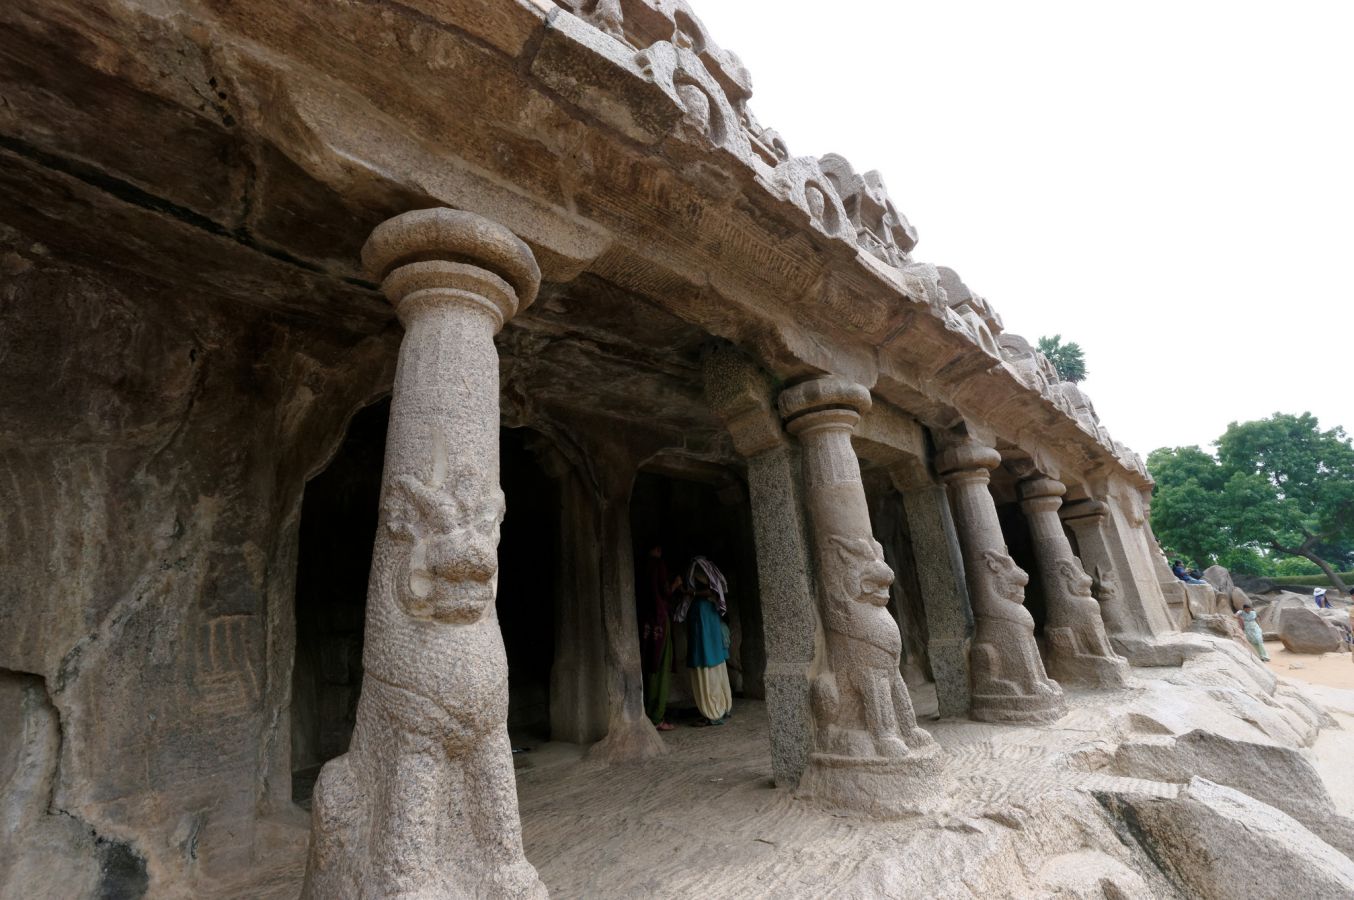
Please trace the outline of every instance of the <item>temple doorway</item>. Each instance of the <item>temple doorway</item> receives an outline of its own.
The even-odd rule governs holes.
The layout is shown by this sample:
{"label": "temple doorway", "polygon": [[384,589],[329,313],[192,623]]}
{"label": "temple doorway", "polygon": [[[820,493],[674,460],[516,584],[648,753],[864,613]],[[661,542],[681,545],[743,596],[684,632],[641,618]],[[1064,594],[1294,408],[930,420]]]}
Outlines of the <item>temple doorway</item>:
{"label": "temple doorway", "polygon": [[1025,605],[1034,619],[1036,636],[1043,648],[1043,631],[1047,616],[1047,603],[1044,583],[1034,548],[1032,536],[1025,514],[1018,503],[1004,503],[997,506],[1000,525],[1010,555],[1015,562],[1029,577],[1029,583],[1025,590]]}
{"label": "temple doorway", "polygon": [[291,763],[294,800],[307,802],[322,764],[347,750],[354,725],[362,674],[363,634],[367,585],[376,530],[390,401],[389,397],[354,414],[344,439],[329,466],[306,484],[299,527],[295,608],[295,646],[291,706]]}
{"label": "temple doorway", "polygon": [[[683,462],[680,474],[667,467],[643,471],[637,476],[631,496],[631,526],[634,550],[637,617],[643,623],[651,589],[650,550],[661,545],[668,573],[685,577],[692,558],[703,555],[715,564],[727,579],[729,659],[726,665],[734,697],[764,699],[765,652],[749,504],[744,483],[722,467],[690,466]],[[673,625],[673,660],[667,718],[676,724],[697,719],[686,662],[688,625],[680,623]]]}
{"label": "temple doorway", "polygon": [[550,449],[545,438],[529,428],[502,429],[500,444],[501,485],[505,495],[506,511],[500,534],[497,612],[507,655],[509,674],[509,732],[514,746],[527,746],[551,739],[550,699],[551,675],[555,657],[555,633],[561,517],[559,484],[542,469],[538,455]]}
{"label": "temple doorway", "polygon": [[888,609],[898,623],[902,642],[900,669],[910,689],[916,689],[935,680],[927,653],[928,627],[914,553],[914,547],[903,498],[885,474],[877,469],[865,468],[862,473],[870,515],[873,535],[883,549],[885,560],[895,575]]}

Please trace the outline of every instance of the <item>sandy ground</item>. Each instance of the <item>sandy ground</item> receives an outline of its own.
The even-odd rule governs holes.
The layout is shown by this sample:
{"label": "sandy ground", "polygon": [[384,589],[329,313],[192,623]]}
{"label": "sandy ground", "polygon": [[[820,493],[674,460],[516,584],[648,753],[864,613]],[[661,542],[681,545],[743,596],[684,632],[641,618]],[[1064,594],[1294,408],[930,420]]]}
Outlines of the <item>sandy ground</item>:
{"label": "sandy ground", "polygon": [[1329,789],[1338,810],[1345,815],[1354,817],[1354,660],[1349,653],[1301,654],[1288,652],[1279,641],[1266,642],[1266,649],[1270,656],[1269,669],[1282,678],[1300,684],[1331,713],[1339,728],[1324,728],[1313,748],[1315,765]]}
{"label": "sandy ground", "polygon": [[1278,640],[1265,643],[1270,659],[1268,666],[1276,675],[1298,682],[1354,691],[1354,661],[1349,653],[1339,652],[1320,654],[1303,654],[1288,652]]}

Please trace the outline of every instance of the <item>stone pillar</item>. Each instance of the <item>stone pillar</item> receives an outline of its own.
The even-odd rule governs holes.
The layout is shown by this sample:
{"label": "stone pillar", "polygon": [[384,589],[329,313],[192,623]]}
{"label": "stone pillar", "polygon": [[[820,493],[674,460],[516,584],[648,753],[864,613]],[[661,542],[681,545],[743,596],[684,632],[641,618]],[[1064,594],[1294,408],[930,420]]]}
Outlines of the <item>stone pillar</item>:
{"label": "stone pillar", "polygon": [[1108,512],[1106,504],[1092,499],[1063,504],[1059,512],[1061,518],[1076,536],[1082,567],[1092,579],[1092,591],[1100,606],[1101,617],[1108,637],[1118,650],[1122,641],[1139,639],[1145,635],[1125,605],[1124,591],[1125,580],[1118,570],[1105,538],[1103,528]]}
{"label": "stone pillar", "polygon": [[534,299],[540,274],[529,248],[507,229],[471,213],[432,209],[405,213],[378,226],[363,249],[364,266],[381,285],[405,327],[392,396],[379,521],[368,590],[363,685],[349,752],[325,764],[314,792],[311,849],[303,894],[305,898],[451,896],[544,897],[545,888],[523,855],[512,758],[506,726],[508,695],[506,660],[495,608],[498,533],[505,506],[499,484],[499,365],[493,338],[505,320]]}
{"label": "stone pillar", "polygon": [[708,355],[704,367],[706,397],[712,409],[725,422],[738,452],[746,458],[765,650],[765,688],[775,782],[780,787],[796,788],[807,765],[814,737],[810,710],[810,673],[814,665],[819,626],[804,517],[797,448],[788,441],[772,403],[769,379],[749,360],[727,347]]}
{"label": "stone pillar", "polygon": [[561,453],[552,452],[543,460],[549,473],[559,481],[561,502],[559,539],[555,651],[550,682],[551,740],[590,744],[606,736],[609,722],[602,601],[601,550],[599,546],[599,513],[596,493]]}
{"label": "stone pillar", "polygon": [[939,713],[943,717],[968,717],[971,705],[970,654],[973,618],[963,567],[963,557],[944,485],[934,482],[920,460],[891,467],[890,476],[902,499],[911,539],[928,632],[927,651],[936,685]]}
{"label": "stone pillar", "polygon": [[1066,487],[1060,482],[1038,474],[1019,482],[1021,507],[1027,519],[1046,595],[1047,615],[1044,627],[1049,673],[1063,683],[1092,687],[1117,688],[1128,684],[1128,663],[1114,653],[1107,636],[1099,605],[1091,594],[1092,582],[1073,553],[1059,516]]}
{"label": "stone pillar", "polygon": [[602,590],[601,599],[608,721],[606,736],[588,750],[588,759],[611,763],[640,760],[667,753],[665,743],[645,713],[643,677],[636,596],[630,505],[637,465],[620,441],[612,445],[604,437],[592,440],[589,448],[600,491],[600,535]]}
{"label": "stone pillar", "polygon": [[911,699],[900,673],[901,638],[897,624],[887,609],[893,576],[873,535],[858,462],[851,441],[852,431],[872,402],[868,391],[860,385],[834,377],[822,377],[787,388],[778,400],[788,431],[799,439],[826,649],[812,683],[811,698],[815,721],[815,745],[799,793],[827,805],[885,817],[918,810],[918,804],[939,793],[940,749],[928,733],[917,726]]}
{"label": "stone pillar", "polygon": [[945,451],[936,459],[936,469],[948,485],[967,573],[975,625],[971,657],[972,696],[971,717],[981,721],[1017,723],[1053,722],[1067,712],[1061,687],[1047,676],[1034,638],[1034,620],[1023,604],[1028,577],[1008,555],[994,502],[988,488],[991,470],[1002,463],[996,450],[973,443],[965,443]]}

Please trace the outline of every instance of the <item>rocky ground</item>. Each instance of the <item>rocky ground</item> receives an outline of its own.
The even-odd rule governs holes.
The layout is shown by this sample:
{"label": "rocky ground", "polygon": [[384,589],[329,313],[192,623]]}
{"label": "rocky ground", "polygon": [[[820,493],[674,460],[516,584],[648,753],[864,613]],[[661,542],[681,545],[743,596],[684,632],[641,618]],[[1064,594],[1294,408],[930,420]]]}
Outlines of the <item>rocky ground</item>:
{"label": "rocky ground", "polygon": [[[1219,648],[1173,668],[1136,669],[1132,688],[1112,695],[1069,692],[1071,714],[1052,727],[1022,728],[928,719],[926,726],[946,749],[948,788],[940,804],[909,820],[880,824],[814,808],[771,786],[764,708],[756,702],[741,702],[730,725],[708,729],[681,728],[665,736],[670,754],[642,764],[601,768],[585,762],[576,748],[547,744],[519,757],[519,788],[527,853],[556,897],[708,896],[889,897],[1333,897],[1354,895],[1354,820],[1348,819],[1350,786],[1336,763],[1354,747],[1341,722],[1354,725],[1354,693],[1323,687],[1322,708],[1304,692],[1248,660],[1230,641],[1185,638]],[[919,710],[935,702],[919,691]]]}

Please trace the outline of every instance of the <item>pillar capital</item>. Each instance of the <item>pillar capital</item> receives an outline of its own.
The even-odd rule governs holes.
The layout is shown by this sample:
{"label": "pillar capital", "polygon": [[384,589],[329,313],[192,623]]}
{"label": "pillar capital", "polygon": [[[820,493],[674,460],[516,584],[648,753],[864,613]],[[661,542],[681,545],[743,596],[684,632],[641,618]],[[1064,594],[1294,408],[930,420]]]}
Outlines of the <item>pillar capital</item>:
{"label": "pillar capital", "polygon": [[953,446],[936,456],[935,465],[937,473],[946,481],[978,479],[984,481],[988,479],[990,470],[997,468],[1002,462],[1000,453],[993,448],[978,443],[971,442]]}
{"label": "pillar capital", "polygon": [[446,304],[467,303],[487,311],[494,318],[497,328],[534,300],[540,283],[540,270],[529,247],[508,228],[472,213],[442,207],[407,212],[385,221],[374,230],[362,250],[362,263],[369,277],[381,281],[382,289],[406,325],[423,311]]}
{"label": "pillar capital", "polygon": [[802,382],[782,391],[777,404],[789,432],[797,435],[807,431],[822,428],[853,430],[860,419],[860,415],[871,408],[872,402],[869,390],[862,385],[841,377],[828,375]]}
{"label": "pillar capital", "polygon": [[1061,518],[1070,524],[1078,523],[1082,520],[1090,520],[1097,523],[1104,520],[1108,513],[1108,506],[1100,501],[1088,499],[1070,502],[1065,502],[1060,511]]}
{"label": "pillar capital", "polygon": [[1062,482],[1037,474],[1020,482],[1018,488],[1022,506],[1028,512],[1056,512],[1062,504],[1062,498],[1066,492],[1066,487]]}

